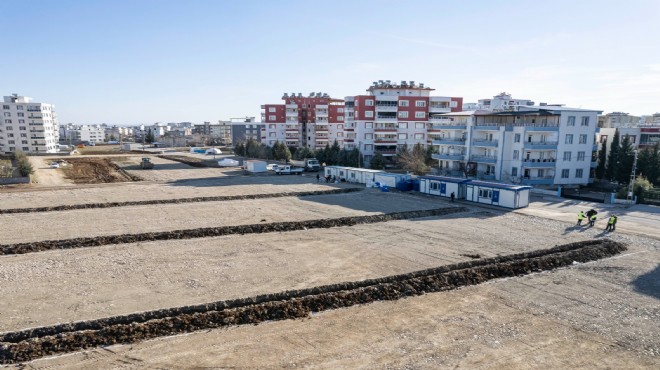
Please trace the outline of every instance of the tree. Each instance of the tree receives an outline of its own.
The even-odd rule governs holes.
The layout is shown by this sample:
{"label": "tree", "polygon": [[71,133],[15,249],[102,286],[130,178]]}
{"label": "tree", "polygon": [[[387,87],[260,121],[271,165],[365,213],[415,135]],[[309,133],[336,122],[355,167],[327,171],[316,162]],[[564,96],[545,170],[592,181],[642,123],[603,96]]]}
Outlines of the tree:
{"label": "tree", "polygon": [[116,141],[116,137],[113,135],[112,134],[109,138],[109,141]]}
{"label": "tree", "polygon": [[437,152],[437,148],[436,147],[432,145],[428,145],[425,155],[425,161],[426,165],[430,167],[437,166],[438,164],[438,160],[432,158],[434,157],[431,156]]}
{"label": "tree", "polygon": [[639,151],[638,164],[638,169],[639,173],[647,178],[652,184],[656,186],[660,186],[660,142],[657,142],[654,147]]}
{"label": "tree", "polygon": [[34,173],[34,169],[27,156],[24,152],[18,150],[13,153],[14,161],[16,162],[16,166],[21,176],[27,177]]}
{"label": "tree", "polygon": [[152,143],[156,140],[155,139],[154,133],[153,133],[151,128],[149,128],[145,138],[145,141],[148,143]]}
{"label": "tree", "polygon": [[634,149],[630,142],[629,136],[626,135],[623,140],[619,149],[618,154],[618,164],[616,180],[621,184],[628,184],[630,181],[630,177],[634,163]]}
{"label": "tree", "polygon": [[359,150],[360,149],[354,148],[352,150],[348,151],[347,156],[347,161],[346,165],[352,167],[360,167],[361,163],[361,154]]}
{"label": "tree", "polygon": [[380,153],[376,153],[371,160],[370,165],[371,169],[381,170],[384,169],[385,165],[385,160],[384,156]]}
{"label": "tree", "polygon": [[596,178],[603,180],[605,176],[606,170],[607,152],[606,147],[607,143],[608,142],[604,141],[600,150],[598,153],[598,164],[595,170]]}
{"label": "tree", "polygon": [[255,140],[251,138],[247,142],[245,146],[246,147],[245,152],[245,156],[253,158],[259,158],[262,154],[262,149],[259,143]]}
{"label": "tree", "polygon": [[409,171],[416,175],[423,175],[427,173],[431,168],[426,164],[426,150],[420,143],[416,143],[412,149],[404,152],[398,155],[398,159],[399,163],[404,170]]}
{"label": "tree", "polygon": [[235,146],[234,151],[235,154],[239,156],[245,156],[245,145],[243,141],[239,141]]}
{"label": "tree", "polygon": [[606,178],[611,181],[615,181],[618,176],[618,156],[620,145],[620,139],[618,130],[616,130],[613,138],[607,162],[606,171]]}
{"label": "tree", "polygon": [[291,159],[292,157],[291,153],[289,149],[284,143],[280,143],[278,140],[274,145],[272,149],[273,158],[277,160],[282,160],[287,161]]}
{"label": "tree", "polygon": [[339,163],[340,157],[340,153],[341,149],[337,141],[335,140],[332,145],[333,146],[327,146],[326,144],[326,163],[329,165],[335,165]]}

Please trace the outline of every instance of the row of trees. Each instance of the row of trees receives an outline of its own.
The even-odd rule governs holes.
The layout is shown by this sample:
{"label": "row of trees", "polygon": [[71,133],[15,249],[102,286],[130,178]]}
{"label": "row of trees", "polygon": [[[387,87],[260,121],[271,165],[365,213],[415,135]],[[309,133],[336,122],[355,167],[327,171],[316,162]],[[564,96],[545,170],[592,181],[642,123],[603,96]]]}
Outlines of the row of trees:
{"label": "row of trees", "polygon": [[[623,184],[628,184],[634,163],[634,148],[627,135],[621,141],[618,129],[614,135],[608,156],[607,151],[606,143],[603,143],[599,153],[598,162],[595,172],[596,178],[608,181],[613,181]],[[654,185],[660,185],[660,143],[657,143],[653,148],[643,149],[638,152],[638,158],[636,170],[637,174],[646,178]]]}
{"label": "row of trees", "polygon": [[[365,165],[363,157],[358,149],[341,149],[336,141],[331,145],[327,144],[324,148],[317,149],[288,147],[283,143],[278,141],[271,148],[253,139],[246,142],[238,142],[234,149],[235,153],[240,156],[264,159],[281,160],[314,158],[327,165],[336,165],[354,167],[361,167]],[[425,148],[420,143],[410,148],[404,145],[398,148],[396,162],[390,162],[380,153],[375,154],[370,161],[370,169],[384,169],[389,162],[405,170],[420,175],[426,174],[438,162],[431,157],[434,152],[434,147]]]}

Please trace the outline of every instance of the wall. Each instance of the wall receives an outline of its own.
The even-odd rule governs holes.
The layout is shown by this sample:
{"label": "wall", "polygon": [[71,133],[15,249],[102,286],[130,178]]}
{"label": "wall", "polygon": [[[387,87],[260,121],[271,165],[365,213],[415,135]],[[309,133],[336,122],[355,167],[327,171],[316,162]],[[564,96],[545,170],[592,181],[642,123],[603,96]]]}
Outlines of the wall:
{"label": "wall", "polygon": [[13,177],[9,178],[0,178],[0,185],[19,184],[29,184],[31,180],[30,181],[30,177]]}

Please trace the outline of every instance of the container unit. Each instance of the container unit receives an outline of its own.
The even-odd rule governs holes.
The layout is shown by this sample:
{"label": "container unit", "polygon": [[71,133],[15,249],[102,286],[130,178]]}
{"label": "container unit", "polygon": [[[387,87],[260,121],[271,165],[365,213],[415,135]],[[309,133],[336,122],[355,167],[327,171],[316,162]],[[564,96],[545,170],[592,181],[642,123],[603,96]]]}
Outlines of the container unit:
{"label": "container unit", "polygon": [[325,176],[335,176],[339,179],[346,179],[347,177],[347,170],[351,168],[350,167],[340,166],[326,166],[324,170]]}
{"label": "container unit", "polygon": [[377,174],[384,173],[380,170],[367,169],[361,168],[346,168],[346,176],[345,178],[347,182],[354,183],[358,183],[362,184],[373,183]]}
{"label": "container unit", "polygon": [[463,178],[439,176],[419,176],[420,185],[419,192],[446,197],[451,197],[452,192],[454,193],[456,199],[466,199],[466,186],[471,180]]}
{"label": "container unit", "polygon": [[245,162],[245,168],[248,172],[255,173],[267,172],[267,163],[263,161],[253,160],[248,160],[246,161]]}
{"label": "container unit", "polygon": [[527,207],[529,203],[529,197],[531,186],[524,186],[485,182],[481,181],[470,180],[466,184],[466,200],[478,203],[494,205],[513,209]]}
{"label": "container unit", "polygon": [[376,173],[374,177],[374,181],[386,186],[393,188],[397,188],[400,184],[410,180],[410,175],[404,174],[399,174],[384,172],[379,172],[381,173]]}

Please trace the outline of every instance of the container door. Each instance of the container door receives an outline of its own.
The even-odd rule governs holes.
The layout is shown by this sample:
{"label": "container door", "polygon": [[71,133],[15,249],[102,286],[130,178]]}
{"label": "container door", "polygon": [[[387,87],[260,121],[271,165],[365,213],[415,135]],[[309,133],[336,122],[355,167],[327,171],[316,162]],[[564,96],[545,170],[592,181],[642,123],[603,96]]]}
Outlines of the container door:
{"label": "container door", "polygon": [[499,203],[499,199],[500,191],[498,190],[493,190],[492,193],[492,203]]}
{"label": "container door", "polygon": [[470,201],[474,201],[473,196],[473,191],[474,187],[470,185],[467,185],[466,188],[466,199]]}
{"label": "container door", "polygon": [[446,183],[441,183],[440,186],[440,194],[445,195],[446,195]]}

